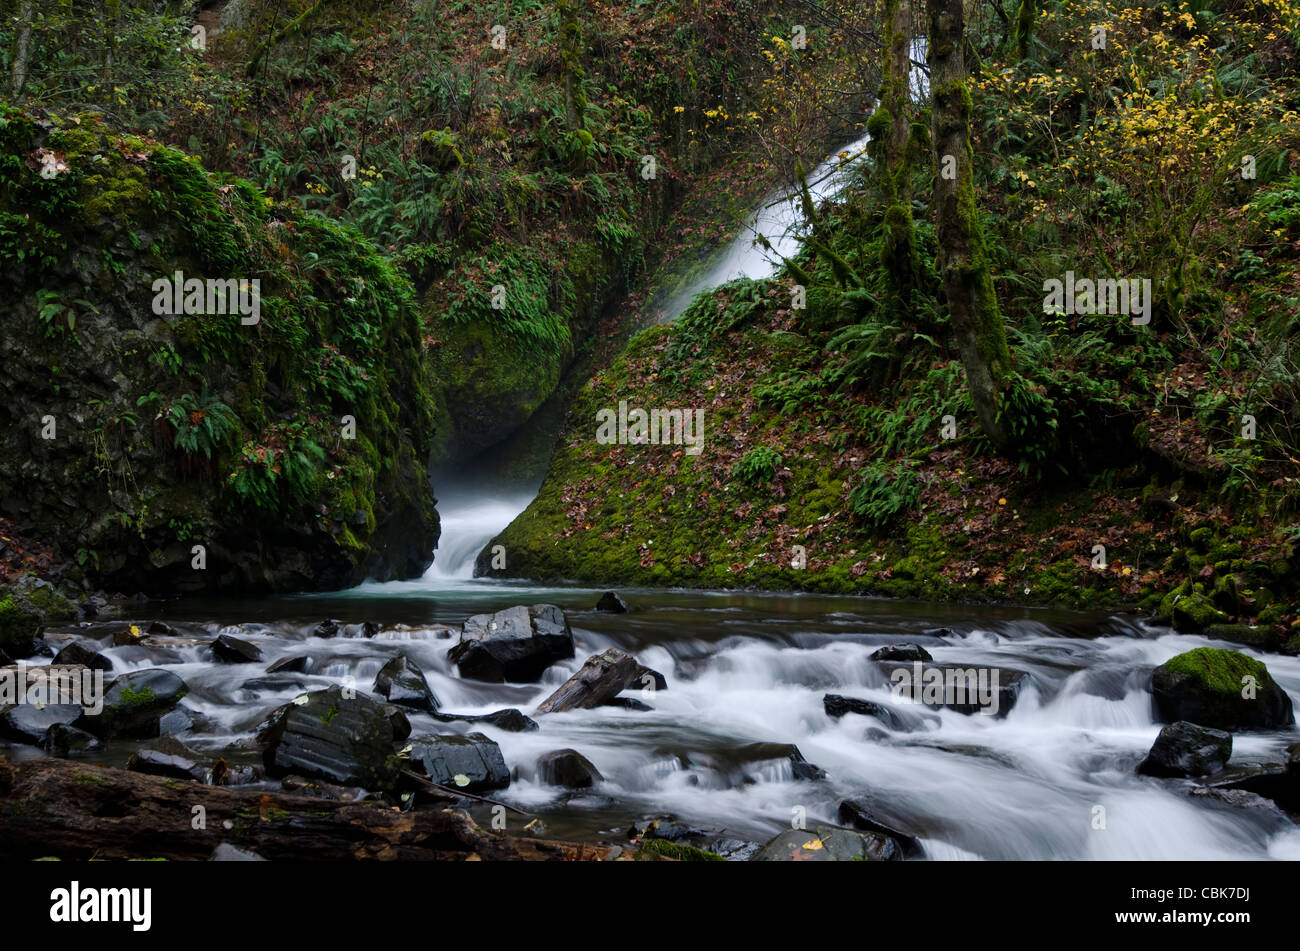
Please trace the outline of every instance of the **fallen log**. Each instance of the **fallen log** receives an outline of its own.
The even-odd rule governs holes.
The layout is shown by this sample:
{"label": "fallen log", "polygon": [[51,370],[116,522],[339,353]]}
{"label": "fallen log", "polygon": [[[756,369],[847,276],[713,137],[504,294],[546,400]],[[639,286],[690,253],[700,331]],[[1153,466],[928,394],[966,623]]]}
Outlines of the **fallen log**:
{"label": "fallen log", "polygon": [[465,812],[452,809],[417,808],[406,811],[380,801],[347,802],[241,787],[217,787],[57,759],[39,758],[16,763],[0,760],[0,859],[64,858],[206,860],[223,841],[271,860],[603,860],[617,851],[609,847],[516,837],[480,829]]}
{"label": "fallen log", "polygon": [[557,713],[577,708],[591,709],[599,706],[623,691],[635,680],[639,667],[637,660],[631,655],[616,648],[610,648],[599,654],[588,658],[580,669],[537,707],[537,713]]}

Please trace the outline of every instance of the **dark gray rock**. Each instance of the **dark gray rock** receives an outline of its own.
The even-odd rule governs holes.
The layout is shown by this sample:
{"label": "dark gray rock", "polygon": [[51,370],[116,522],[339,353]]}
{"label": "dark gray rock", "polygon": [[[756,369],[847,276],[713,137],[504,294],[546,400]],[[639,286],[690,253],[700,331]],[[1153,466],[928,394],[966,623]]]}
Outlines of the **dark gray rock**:
{"label": "dark gray rock", "polygon": [[467,619],[462,629],[460,642],[447,655],[457,666],[461,677],[492,682],[535,683],[552,664],[574,656],[574,644],[571,630],[561,610],[553,605],[540,604],[529,607],[517,606],[492,614],[476,615]]}
{"label": "dark gray rock", "polygon": [[50,728],[59,725],[71,725],[82,716],[83,708],[77,704],[52,704],[39,706],[27,703],[20,703],[5,710],[0,716],[0,735],[24,744],[39,745],[43,743]]}
{"label": "dark gray rock", "polygon": [[880,661],[899,661],[903,662],[922,661],[928,662],[933,659],[929,652],[919,645],[912,643],[900,643],[883,646],[871,654],[870,659]]}
{"label": "dark gray rock", "polygon": [[824,770],[808,762],[794,744],[768,743],[760,743],[742,745],[735,750],[735,757],[744,765],[745,779],[757,779],[752,774],[754,768],[769,763],[788,763],[796,780],[823,780],[827,774]]}
{"label": "dark gray rock", "polygon": [[207,783],[209,776],[209,769],[203,756],[171,736],[162,736],[131,754],[126,763],[127,770],[175,779]]}
{"label": "dark gray rock", "polygon": [[537,762],[538,777],[547,785],[577,789],[590,788],[604,778],[596,767],[583,755],[572,749],[563,749],[549,752],[540,757]]}
{"label": "dark gray rock", "polygon": [[61,757],[73,756],[100,750],[102,745],[98,739],[91,734],[67,724],[55,723],[49,727],[41,744],[43,749],[51,755]]}
{"label": "dark gray rock", "polygon": [[[1029,674],[1023,671],[980,664],[934,663],[879,661],[878,665],[893,690],[897,685],[895,671],[907,670],[911,687],[899,698],[934,708],[947,708],[966,715],[980,714],[986,707],[980,691],[980,676],[984,677],[984,686],[990,695],[987,709],[997,708],[992,715],[1002,718],[1013,708],[1022,688],[1029,680]],[[930,683],[938,683],[937,678],[942,678],[942,688],[935,691],[926,688]]]}
{"label": "dark gray rock", "polygon": [[52,665],[80,665],[93,669],[108,672],[113,671],[113,663],[105,657],[92,645],[78,641],[74,641],[64,647],[53,656]]}
{"label": "dark gray rock", "polygon": [[414,661],[400,653],[387,662],[379,672],[373,686],[374,692],[395,704],[432,713],[437,711],[440,705],[438,700],[429,686],[422,670]]}
{"label": "dark gray rock", "polygon": [[99,736],[148,738],[160,735],[160,718],[175,708],[188,691],[184,680],[165,670],[155,668],[130,672],[117,677],[106,693],[100,715],[85,714],[75,725]]}
{"label": "dark gray rock", "polygon": [[324,638],[331,638],[339,635],[342,630],[343,626],[340,621],[333,619],[327,619],[322,621],[312,630],[312,634],[317,637]]}
{"label": "dark gray rock", "polygon": [[221,634],[213,642],[211,648],[215,660],[220,663],[233,664],[258,662],[262,657],[262,652],[260,648],[246,641],[227,634]]}
{"label": "dark gray rock", "polygon": [[194,728],[196,722],[190,711],[181,705],[159,718],[159,735],[174,735],[184,733]]}
{"label": "dark gray rock", "polygon": [[616,592],[608,591],[601,596],[594,608],[598,611],[612,613],[627,613],[629,609],[625,601]]}
{"label": "dark gray rock", "polygon": [[642,665],[638,665],[630,687],[643,690],[649,689],[657,692],[668,689],[666,678],[662,673]]}
{"label": "dark gray rock", "polygon": [[816,825],[806,830],[787,830],[766,843],[753,857],[751,861],[898,861],[903,859],[901,847],[892,838],[875,833],[825,825]]}
{"label": "dark gray rock", "polygon": [[451,714],[440,712],[433,714],[434,719],[443,722],[481,722],[490,724],[508,732],[533,732],[539,729],[538,723],[514,708],[507,708],[484,715]]}
{"label": "dark gray rock", "polygon": [[904,709],[880,702],[831,694],[823,696],[823,704],[826,714],[832,718],[839,718],[847,714],[857,714],[876,718],[891,730],[898,732],[917,732],[925,730],[932,724],[936,725],[940,722],[938,716]]}
{"label": "dark gray rock", "polygon": [[863,800],[845,800],[840,803],[838,810],[838,819],[843,825],[862,831],[878,834],[894,840],[898,845],[904,858],[911,859],[924,858],[924,850],[918,837],[902,831],[882,821],[877,817],[875,808],[868,802]]}
{"label": "dark gray rock", "polygon": [[394,724],[384,705],[362,695],[347,697],[339,686],[309,693],[276,711],[260,737],[265,742],[264,761],[268,775],[278,778],[294,773],[322,779],[334,784],[359,786],[369,789],[389,789],[396,784],[401,765],[394,753]]}
{"label": "dark gray rock", "polygon": [[465,736],[445,735],[431,735],[412,738],[408,755],[412,764],[417,764],[431,781],[450,789],[476,793],[481,791],[507,788],[510,782],[510,776],[498,745],[481,733],[471,733]]}
{"label": "dark gray rock", "polygon": [[276,673],[309,673],[312,661],[309,655],[295,655],[281,658],[273,662],[264,671],[269,674]]}
{"label": "dark gray rock", "polygon": [[260,692],[277,691],[289,689],[306,690],[309,685],[309,680],[289,677],[263,677],[248,680],[241,683],[238,689],[253,692]]}
{"label": "dark gray rock", "polygon": [[1158,777],[1183,777],[1202,776],[1219,771],[1227,764],[1232,752],[1232,734],[1197,725],[1184,720],[1163,727],[1148,755],[1137,767],[1137,773]]}

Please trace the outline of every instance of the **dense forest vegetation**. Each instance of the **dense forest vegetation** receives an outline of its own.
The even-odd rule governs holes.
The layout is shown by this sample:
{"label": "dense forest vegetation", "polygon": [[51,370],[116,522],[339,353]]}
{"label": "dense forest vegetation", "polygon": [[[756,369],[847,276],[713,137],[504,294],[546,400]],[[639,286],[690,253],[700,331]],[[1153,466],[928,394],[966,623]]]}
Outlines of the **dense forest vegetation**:
{"label": "dense forest vegetation", "polygon": [[761,861],[1300,858],[1300,764],[1292,697],[1300,697],[1300,0],[0,0],[0,858]]}

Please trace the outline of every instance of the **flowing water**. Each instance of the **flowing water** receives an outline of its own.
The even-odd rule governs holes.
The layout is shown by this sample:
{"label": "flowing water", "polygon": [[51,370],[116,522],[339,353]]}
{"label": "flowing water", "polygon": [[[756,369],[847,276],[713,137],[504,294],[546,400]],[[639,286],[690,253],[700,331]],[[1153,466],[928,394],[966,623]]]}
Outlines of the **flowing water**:
{"label": "flowing water", "polygon": [[[834,820],[841,799],[867,798],[880,818],[920,836],[928,857],[939,859],[1300,857],[1300,832],[1277,814],[1226,807],[1188,797],[1189,782],[1143,778],[1133,772],[1158,733],[1146,685],[1152,667],[1205,641],[1119,618],[1024,609],[958,608],[854,597],[628,589],[624,594],[635,610],[622,615],[595,612],[596,590],[428,580],[371,586],[333,595],[241,604],[181,602],[159,607],[180,634],[172,657],[144,657],[138,647],[106,650],[119,672],[163,661],[192,688],[184,704],[198,714],[199,726],[184,742],[217,753],[248,740],[267,712],[307,690],[347,681],[366,691],[384,662],[400,650],[422,666],[444,712],[485,713],[513,705],[529,714],[590,655],[615,645],[667,676],[668,690],[628,693],[653,707],[648,713],[605,708],[537,716],[540,732],[510,733],[485,724],[440,723],[423,714],[411,714],[414,734],[482,731],[498,743],[516,779],[493,797],[544,818],[549,835],[586,841],[615,840],[636,819],[670,812],[689,825],[748,841],[765,841],[805,814],[809,823]],[[822,696],[836,693],[901,705],[868,655],[879,646],[900,641],[920,642],[938,661],[1024,670],[1032,679],[1005,718],[933,710],[922,730],[901,732],[856,713],[834,721],[823,711]],[[456,636],[437,625],[457,626],[470,613],[543,601],[565,608],[578,641],[575,659],[555,665],[537,685],[486,684],[460,679],[445,657]],[[229,631],[261,645],[266,663],[303,652],[313,657],[312,674],[294,674],[280,689],[244,688],[262,665],[213,665],[201,643],[186,644],[186,634],[207,640],[228,620],[262,618]],[[606,781],[576,794],[538,783],[534,766],[541,753],[573,747],[594,762]],[[799,780],[785,760],[746,762],[741,747],[756,742],[792,743],[828,776],[822,780]],[[1232,763],[1283,761],[1294,731],[1236,735]],[[389,627],[376,636],[315,637],[311,629],[325,616],[348,621],[377,620]],[[1293,697],[1300,691],[1300,659],[1264,656],[1272,674]],[[120,765],[127,749],[110,747],[101,759]],[[481,823],[492,821],[488,806],[474,808]],[[510,814],[516,832],[526,820]]]}
{"label": "flowing water", "polygon": [[[668,690],[638,694],[650,712],[608,708],[539,716],[540,732],[512,734],[489,725],[436,722],[425,714],[412,714],[413,734],[484,732],[499,744],[515,779],[495,798],[542,817],[553,837],[619,841],[632,821],[671,812],[684,823],[737,839],[762,842],[798,820],[835,822],[840,800],[867,799],[878,818],[919,836],[933,859],[1125,859],[1300,858],[1300,832],[1279,813],[1233,808],[1187,796],[1191,783],[1140,777],[1133,772],[1158,733],[1146,685],[1152,668],[1176,654],[1209,642],[1123,618],[1029,609],[956,607],[851,597],[678,590],[624,590],[634,610],[621,616],[592,610],[600,591],[575,587],[544,588],[472,578],[475,557],[528,503],[531,493],[493,495],[480,488],[439,493],[443,532],[435,563],[421,580],[366,585],[331,595],[247,601],[182,601],[157,606],[181,636],[107,651],[117,672],[163,664],[187,681],[198,724],[184,742],[237,760],[257,761],[253,731],[270,711],[305,691],[344,681],[366,691],[385,660],[402,650],[423,668],[444,712],[478,714],[512,706],[529,714],[588,657],[614,645],[667,676]],[[870,653],[899,640],[923,644],[937,661],[1025,670],[1031,679],[1005,718],[931,710],[918,731],[901,732],[861,714],[828,718],[821,698],[832,693],[898,704]],[[576,658],[553,666],[538,685],[485,684],[460,679],[446,655],[467,615],[545,601],[567,611],[577,641]],[[245,684],[262,676],[261,664],[215,665],[203,644],[225,626],[262,647],[265,663],[304,652],[314,658],[309,674],[293,674],[278,686]],[[593,761],[605,780],[589,792],[566,792],[538,783],[534,766],[541,753],[573,747]],[[672,310],[674,317],[694,293],[741,273],[758,278],[774,272],[774,259],[742,236]],[[1295,731],[1236,735],[1232,764],[1283,760]],[[752,224],[783,254],[792,253],[798,226],[789,202],[767,203]],[[747,760],[747,743],[794,743],[808,761],[827,771],[825,780],[797,779],[786,759]],[[848,174],[835,155],[811,176],[821,197],[832,198]],[[1294,700],[1300,690],[1300,659],[1261,657]],[[312,630],[326,616],[348,622],[346,636],[319,638]],[[111,744],[98,758],[119,766],[132,747]],[[81,625],[78,635],[105,634],[118,625]],[[361,635],[362,620],[385,626],[373,639]],[[477,806],[480,823],[492,821],[486,806]],[[524,820],[512,813],[509,828],[518,831]]]}

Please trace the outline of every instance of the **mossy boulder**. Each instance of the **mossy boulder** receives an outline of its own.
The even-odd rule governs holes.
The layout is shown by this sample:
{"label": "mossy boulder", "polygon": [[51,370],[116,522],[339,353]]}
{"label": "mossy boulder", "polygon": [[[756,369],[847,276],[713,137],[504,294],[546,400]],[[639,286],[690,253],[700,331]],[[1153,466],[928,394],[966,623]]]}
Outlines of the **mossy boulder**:
{"label": "mossy boulder", "polygon": [[[38,534],[78,562],[94,585],[133,592],[328,590],[375,578],[411,577],[426,568],[439,533],[428,469],[433,427],[433,391],[424,369],[412,287],[358,232],[290,205],[277,205],[248,181],[211,175],[191,156],[142,137],[117,132],[99,115],[40,118],[0,105],[0,364],[0,494],[6,512],[33,524]],[[41,155],[60,154],[62,171],[42,176]]]}
{"label": "mossy boulder", "polygon": [[35,638],[46,625],[75,619],[78,613],[76,606],[49,583],[25,573],[12,585],[6,589],[0,588],[0,651],[12,658],[26,657],[33,652]]}
{"label": "mossy boulder", "polygon": [[1204,593],[1201,585],[1187,581],[1166,594],[1156,612],[1156,620],[1163,623],[1169,623],[1178,631],[1184,633],[1201,633],[1212,625],[1228,623],[1229,616],[1217,607]]}
{"label": "mossy boulder", "polygon": [[1156,669],[1152,674],[1151,687],[1157,719],[1166,723],[1185,721],[1205,727],[1228,731],[1277,729],[1295,723],[1290,696],[1273,679],[1264,664],[1237,651],[1203,647],[1178,655]]}

